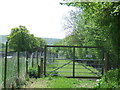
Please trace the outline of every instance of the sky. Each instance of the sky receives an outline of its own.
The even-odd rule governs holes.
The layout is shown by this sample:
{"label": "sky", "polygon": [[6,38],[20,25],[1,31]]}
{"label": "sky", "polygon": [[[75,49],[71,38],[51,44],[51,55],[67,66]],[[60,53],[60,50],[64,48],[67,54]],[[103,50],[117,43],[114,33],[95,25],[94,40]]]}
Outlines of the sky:
{"label": "sky", "polygon": [[4,0],[0,0],[0,35],[6,35],[10,34],[11,28],[18,27],[20,25],[27,26],[25,27],[29,30],[31,34],[33,34],[37,37],[57,38],[64,38],[66,36],[66,32],[63,27],[63,23],[62,21],[64,16],[68,14],[68,11],[72,10],[74,8],[63,5],[60,5],[59,2],[61,1],[62,3],[62,0]]}

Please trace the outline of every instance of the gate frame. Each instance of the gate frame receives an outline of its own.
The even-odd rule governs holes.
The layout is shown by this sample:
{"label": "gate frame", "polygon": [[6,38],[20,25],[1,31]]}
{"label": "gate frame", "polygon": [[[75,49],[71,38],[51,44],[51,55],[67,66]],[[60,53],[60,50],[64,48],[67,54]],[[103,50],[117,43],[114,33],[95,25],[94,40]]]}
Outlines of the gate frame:
{"label": "gate frame", "polygon": [[108,64],[108,59],[104,57],[107,57],[104,55],[106,55],[103,51],[102,47],[94,46],[71,46],[57,45],[45,45],[44,52],[44,64],[43,62],[44,66],[44,71],[43,69],[45,78],[46,76],[46,58],[47,48],[50,47],[64,47],[73,48],[73,76],[67,77],[68,78],[101,78],[101,76],[82,76],[76,77],[75,74],[75,48],[100,48],[102,51],[102,65],[103,63],[102,71],[102,75],[106,72],[108,67],[107,62]]}

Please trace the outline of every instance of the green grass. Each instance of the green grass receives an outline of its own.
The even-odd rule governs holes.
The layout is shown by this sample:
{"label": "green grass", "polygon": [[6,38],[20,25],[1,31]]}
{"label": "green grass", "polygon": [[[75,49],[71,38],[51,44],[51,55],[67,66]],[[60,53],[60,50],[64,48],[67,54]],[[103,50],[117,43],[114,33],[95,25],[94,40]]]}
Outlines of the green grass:
{"label": "green grass", "polygon": [[79,79],[71,78],[57,77],[46,77],[44,78],[36,79],[34,78],[30,79],[30,81],[26,83],[28,85],[24,88],[63,88],[61,89],[66,88],[93,88],[96,84],[97,82],[95,80],[85,79]]}
{"label": "green grass", "polygon": [[60,77],[52,77],[51,79],[53,80],[49,80],[48,83],[48,88],[76,88],[76,86],[81,82],[79,80],[71,78],[72,79]]}
{"label": "green grass", "polygon": [[[76,70],[75,68],[75,76],[82,76],[82,75],[86,76],[84,75],[89,76],[97,76],[97,75],[93,73],[94,72],[98,73],[100,76],[101,74],[99,74],[99,72],[99,71],[94,68],[90,66],[86,66],[85,64],[80,63],[80,64],[76,62],[75,63],[76,65],[75,66]],[[68,76],[72,76],[73,75],[72,71],[73,73],[73,62],[70,62],[70,63],[61,68],[57,70],[56,69],[56,74],[61,75],[59,76],[63,76],[67,75]],[[47,64],[47,71],[54,71],[55,69],[62,66],[63,65],[65,64]],[[55,61],[51,63],[67,63],[70,61],[68,60],[53,60]],[[94,71],[92,72],[90,70]],[[48,68],[51,67],[53,68]],[[50,72],[46,72],[48,73]]]}

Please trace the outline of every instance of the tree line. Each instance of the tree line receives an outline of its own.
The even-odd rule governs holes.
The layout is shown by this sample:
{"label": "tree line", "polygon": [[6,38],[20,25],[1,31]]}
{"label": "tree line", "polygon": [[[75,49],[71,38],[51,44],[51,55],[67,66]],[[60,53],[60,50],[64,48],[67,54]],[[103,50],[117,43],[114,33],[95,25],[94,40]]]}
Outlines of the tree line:
{"label": "tree line", "polygon": [[[67,31],[68,30],[69,34],[68,36],[63,39],[60,43],[62,43],[65,45],[71,45],[88,46],[98,46],[102,47],[103,51],[107,53],[108,54],[110,63],[108,64],[113,68],[119,68],[120,66],[120,41],[119,43],[120,37],[120,24],[119,26],[120,18],[120,2],[75,2],[74,0],[70,2],[67,2],[67,0],[65,0],[66,2],[60,4],[70,6],[77,8],[76,9],[69,12],[69,17],[66,17],[67,23],[65,23],[65,28]],[[72,30],[70,30],[66,28],[70,28]]]}

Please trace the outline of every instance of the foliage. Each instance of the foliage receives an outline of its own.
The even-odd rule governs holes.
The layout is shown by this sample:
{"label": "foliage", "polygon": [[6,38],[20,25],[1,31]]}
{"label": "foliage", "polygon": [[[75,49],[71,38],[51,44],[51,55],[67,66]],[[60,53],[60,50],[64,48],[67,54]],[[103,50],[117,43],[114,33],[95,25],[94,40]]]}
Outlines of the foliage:
{"label": "foliage", "polygon": [[40,43],[40,48],[44,48],[44,46],[48,43],[42,38],[38,38],[37,36],[37,38]]}
{"label": "foliage", "polygon": [[18,26],[20,27],[13,28],[11,29],[11,33],[10,34],[7,38],[7,39],[9,42],[10,47],[14,49],[16,51],[27,51],[25,50],[29,51],[33,49],[33,48],[37,48],[40,44],[40,42],[35,38],[33,34],[29,34],[29,32],[25,26]]}
{"label": "foliage", "polygon": [[[120,36],[120,24],[119,26],[120,18],[120,2],[73,2],[75,1],[71,2],[65,3],[66,5],[76,7],[77,10],[73,11],[70,12],[70,16],[71,16],[68,20],[68,25],[64,28],[71,26],[72,26],[72,30],[71,34],[67,37],[69,39],[65,39],[68,41],[68,45],[70,44],[84,46],[99,46],[103,48],[105,52],[107,52],[111,57],[110,61],[112,62],[109,64],[119,64],[115,66],[112,67],[115,68],[119,67],[120,61],[119,63],[120,57],[120,42],[119,44]],[[66,2],[68,1],[66,0],[65,0]],[[70,19],[72,20],[69,20]]]}
{"label": "foliage", "polygon": [[104,75],[103,76],[100,80],[96,87],[97,88],[120,88],[120,74],[119,76],[120,69],[114,69],[116,70],[111,70],[109,71]]}
{"label": "foliage", "polygon": [[38,76],[38,71],[37,67],[29,67],[29,71],[28,71],[30,79],[31,78],[37,78]]}

